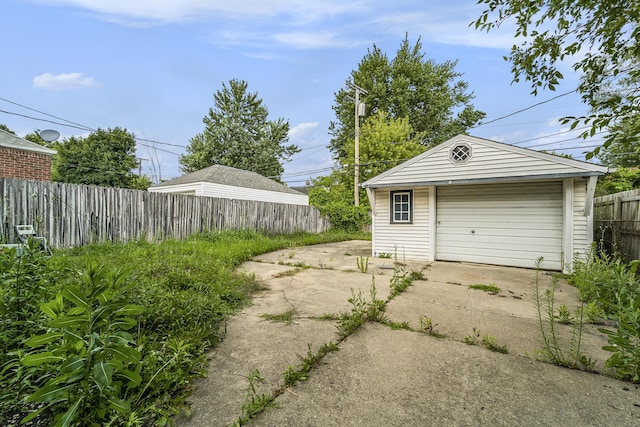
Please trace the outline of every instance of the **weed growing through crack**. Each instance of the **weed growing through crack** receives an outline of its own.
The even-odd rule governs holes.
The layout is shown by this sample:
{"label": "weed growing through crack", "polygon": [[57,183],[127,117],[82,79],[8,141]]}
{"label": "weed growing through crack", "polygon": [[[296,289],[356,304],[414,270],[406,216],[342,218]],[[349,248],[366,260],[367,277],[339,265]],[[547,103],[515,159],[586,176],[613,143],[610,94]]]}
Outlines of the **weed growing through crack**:
{"label": "weed growing through crack", "polygon": [[486,292],[490,294],[498,294],[501,290],[499,287],[494,284],[488,284],[490,285],[482,284],[474,284],[469,286],[469,289],[480,290]]}
{"label": "weed growing through crack", "polygon": [[274,278],[280,278],[289,277],[293,276],[299,272],[303,270],[299,268],[296,268],[292,270],[288,270],[277,273],[272,276]]}
{"label": "weed growing through crack", "polygon": [[393,330],[412,330],[412,329],[408,322],[404,321],[402,322],[389,322],[387,325]]}
{"label": "weed growing through crack", "polygon": [[276,314],[272,314],[266,313],[260,315],[260,317],[275,323],[285,323],[290,324],[294,322],[298,313],[296,309],[290,309],[280,313]]}
{"label": "weed growing through crack", "polygon": [[363,296],[360,289],[357,293],[351,288],[352,297],[347,301],[352,305],[351,312],[342,314],[339,319],[337,326],[339,336],[344,339],[353,333],[361,326],[368,321],[375,321],[383,323],[387,321],[384,314],[385,306],[385,302],[377,298],[375,283],[375,277],[372,275],[372,282],[370,290],[370,296],[371,300],[367,301]]}
{"label": "weed growing through crack", "polygon": [[421,315],[419,318],[419,331],[433,337],[439,338],[443,338],[446,336],[440,333],[435,330],[436,325],[431,318]]}
{"label": "weed growing through crack", "polygon": [[565,304],[563,304],[558,307],[558,311],[556,315],[555,316],[558,322],[562,324],[570,324],[573,322],[574,318],[571,312]]}
{"label": "weed growing through crack", "polygon": [[489,335],[485,335],[482,339],[482,345],[486,348],[492,351],[500,353],[507,354],[508,353],[508,349],[506,345],[500,345],[496,343],[495,337]]}
{"label": "weed growing through crack", "polygon": [[388,259],[392,258],[392,254],[390,253],[388,253],[382,252],[378,254],[378,257],[384,259]]}
{"label": "weed growing through crack", "polygon": [[368,257],[361,256],[356,259],[357,265],[358,270],[362,273],[366,273],[368,272],[369,264],[369,257]]}
{"label": "weed growing through crack", "polygon": [[323,344],[315,354],[311,348],[311,344],[308,344],[308,350],[305,356],[297,355],[301,363],[298,367],[288,366],[283,376],[285,386],[292,386],[301,381],[306,381],[309,376],[309,372],[320,363],[327,354],[338,351],[339,349],[338,345],[332,342]]}
{"label": "weed growing through crack", "polygon": [[472,330],[472,334],[464,338],[465,343],[469,345],[477,345],[480,341],[480,330],[473,326]]}
{"label": "weed growing through crack", "polygon": [[256,368],[247,378],[249,384],[245,391],[245,399],[242,408],[241,414],[238,419],[234,422],[233,426],[241,426],[245,425],[258,414],[269,408],[277,408],[278,406],[273,395],[264,393],[262,394],[258,394],[256,386],[265,382],[259,371]]}
{"label": "weed growing through crack", "polygon": [[541,356],[552,363],[561,366],[572,368],[582,368],[588,371],[592,370],[596,362],[585,355],[581,350],[583,327],[583,318],[584,308],[578,310],[579,317],[576,320],[573,326],[568,352],[565,354],[560,343],[559,334],[556,327],[558,322],[558,317],[555,306],[555,294],[557,289],[559,278],[557,275],[552,276],[552,286],[544,291],[544,302],[540,286],[540,265],[543,259],[541,256],[536,262],[536,273],[534,293],[535,299],[535,304],[542,341],[543,348],[540,352]]}

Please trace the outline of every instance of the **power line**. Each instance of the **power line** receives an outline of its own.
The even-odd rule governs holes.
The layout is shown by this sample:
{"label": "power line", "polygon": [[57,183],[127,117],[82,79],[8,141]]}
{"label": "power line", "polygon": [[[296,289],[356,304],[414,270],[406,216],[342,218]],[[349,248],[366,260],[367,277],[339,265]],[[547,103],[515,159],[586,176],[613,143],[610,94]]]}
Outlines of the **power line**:
{"label": "power line", "polygon": [[577,91],[577,89],[573,89],[575,90],[568,91],[546,100],[531,105],[516,111],[507,114],[496,118],[486,122],[483,122],[477,125],[470,127],[471,129],[486,125],[515,115],[534,108],[541,105],[548,103],[560,98],[568,95]]}

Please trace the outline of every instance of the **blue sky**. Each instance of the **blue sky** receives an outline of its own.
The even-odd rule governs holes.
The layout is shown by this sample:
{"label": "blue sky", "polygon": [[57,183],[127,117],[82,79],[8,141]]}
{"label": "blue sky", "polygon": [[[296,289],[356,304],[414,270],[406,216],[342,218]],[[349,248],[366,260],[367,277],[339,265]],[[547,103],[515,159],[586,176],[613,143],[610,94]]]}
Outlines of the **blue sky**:
{"label": "blue sky", "polygon": [[[534,98],[527,83],[511,84],[510,65],[502,59],[514,42],[509,22],[492,34],[474,30],[469,25],[484,9],[472,1],[427,2],[420,0],[379,1],[303,0],[3,0],[0,33],[4,60],[0,72],[0,121],[22,136],[37,129],[57,129],[64,137],[87,134],[80,130],[21,116],[23,115],[66,123],[27,108],[34,109],[90,128],[125,127],[138,137],[159,142],[140,141],[138,156],[156,161],[142,161],[142,172],[165,179],[180,176],[178,158],[191,138],[204,129],[202,119],[213,105],[213,94],[232,78],[245,79],[251,92],[257,92],[269,110],[271,120],[280,117],[290,121],[290,141],[302,149],[285,167],[283,180],[294,187],[315,176],[328,174],[333,163],[327,147],[329,122],[333,119],[333,96],[374,43],[392,58],[406,33],[412,45],[421,36],[425,56],[439,62],[458,60],[457,70],[475,94],[474,107],[487,113],[487,122],[574,89],[578,77],[572,73],[570,63],[560,65],[567,80],[553,92],[543,92]],[[565,115],[579,116],[587,111],[575,93],[469,131],[474,135],[520,146],[571,153],[580,160],[600,139],[576,140],[577,132],[570,132],[556,120]]]}

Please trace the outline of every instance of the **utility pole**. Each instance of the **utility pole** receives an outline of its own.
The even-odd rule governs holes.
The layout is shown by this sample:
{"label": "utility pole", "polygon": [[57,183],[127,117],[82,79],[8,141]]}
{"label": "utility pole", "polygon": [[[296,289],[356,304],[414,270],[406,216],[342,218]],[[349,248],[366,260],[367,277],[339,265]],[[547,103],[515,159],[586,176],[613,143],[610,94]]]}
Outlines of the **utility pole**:
{"label": "utility pole", "polygon": [[355,96],[354,100],[355,106],[355,118],[354,122],[355,128],[355,144],[354,179],[354,205],[359,207],[359,137],[360,117],[365,115],[365,104],[360,102],[360,93],[366,95],[368,92],[354,83],[348,82],[348,86],[352,88],[355,92]]}

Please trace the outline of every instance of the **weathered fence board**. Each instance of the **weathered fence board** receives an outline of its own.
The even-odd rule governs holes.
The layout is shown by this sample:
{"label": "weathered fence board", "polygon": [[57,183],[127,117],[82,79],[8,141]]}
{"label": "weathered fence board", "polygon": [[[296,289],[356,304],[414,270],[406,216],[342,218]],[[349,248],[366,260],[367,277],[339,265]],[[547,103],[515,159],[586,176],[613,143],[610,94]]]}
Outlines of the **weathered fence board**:
{"label": "weathered fence board", "polygon": [[144,191],[2,178],[0,182],[0,239],[9,242],[14,242],[13,227],[17,224],[31,224],[56,248],[80,246],[91,243],[114,242],[124,242],[144,238],[151,240],[182,239],[201,231],[218,231],[230,229],[252,229],[258,231],[274,233],[287,233],[301,231],[316,233],[327,230],[330,226],[328,220],[321,216],[317,208],[312,206],[296,205],[162,193],[152,193]]}
{"label": "weathered fence board", "polygon": [[640,190],[631,190],[610,195],[599,197],[594,200],[594,238],[600,242],[609,253],[618,252],[626,262],[640,258]]}

